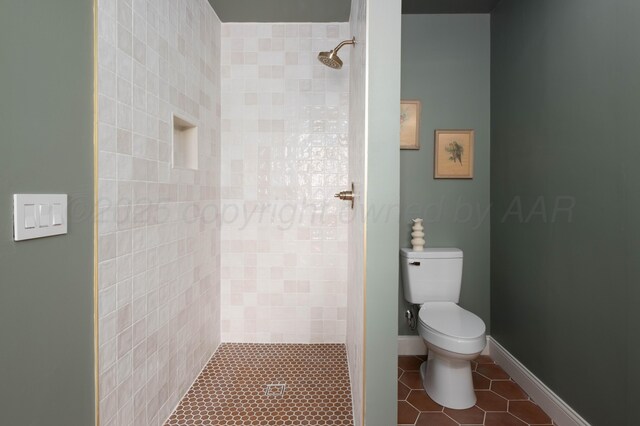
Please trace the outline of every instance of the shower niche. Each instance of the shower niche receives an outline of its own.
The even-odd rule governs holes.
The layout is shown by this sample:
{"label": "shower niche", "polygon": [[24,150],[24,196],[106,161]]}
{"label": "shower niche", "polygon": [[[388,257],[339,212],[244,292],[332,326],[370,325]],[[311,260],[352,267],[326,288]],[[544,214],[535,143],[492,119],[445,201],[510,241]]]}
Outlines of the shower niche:
{"label": "shower niche", "polygon": [[173,168],[198,170],[198,127],[190,121],[187,120],[182,117],[172,114],[173,134],[172,146],[173,158]]}

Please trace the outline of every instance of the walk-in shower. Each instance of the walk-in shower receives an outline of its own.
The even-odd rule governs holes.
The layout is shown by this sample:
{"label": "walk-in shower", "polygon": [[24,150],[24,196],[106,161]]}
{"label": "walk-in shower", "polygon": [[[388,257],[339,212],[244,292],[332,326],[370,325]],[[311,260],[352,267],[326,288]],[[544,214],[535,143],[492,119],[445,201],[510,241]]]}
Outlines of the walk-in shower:
{"label": "walk-in shower", "polygon": [[337,45],[334,49],[327,52],[320,52],[318,55],[318,60],[328,67],[336,69],[341,69],[343,65],[343,61],[339,58],[337,54],[339,50],[345,45],[356,45],[356,40],[354,36],[351,40],[347,40],[343,41]]}
{"label": "walk-in shower", "polygon": [[[362,325],[347,336],[349,312],[361,305],[362,279],[348,280],[349,249],[358,246],[349,243],[349,206],[330,198],[349,184],[349,138],[351,73],[323,71],[313,59],[324,46],[337,46],[325,56],[333,69],[343,66],[336,54],[343,44],[353,44],[349,23],[222,23],[206,0],[176,0],[171,7],[148,13],[146,2],[121,3],[99,0],[99,28],[122,28],[115,41],[100,35],[97,50],[107,53],[98,59],[98,150],[101,166],[98,170],[99,221],[98,226],[98,416],[103,426],[197,424],[240,425],[290,424],[280,416],[297,417],[296,424],[353,425],[353,412],[362,406],[361,391],[352,404],[351,383],[362,384],[360,363],[351,369],[360,373],[352,381],[346,349],[362,342]],[[185,164],[172,155],[183,147],[193,154]],[[197,128],[198,141],[181,134],[184,127]],[[356,312],[350,318],[359,325],[365,316]],[[141,37],[151,27],[155,37]]]}

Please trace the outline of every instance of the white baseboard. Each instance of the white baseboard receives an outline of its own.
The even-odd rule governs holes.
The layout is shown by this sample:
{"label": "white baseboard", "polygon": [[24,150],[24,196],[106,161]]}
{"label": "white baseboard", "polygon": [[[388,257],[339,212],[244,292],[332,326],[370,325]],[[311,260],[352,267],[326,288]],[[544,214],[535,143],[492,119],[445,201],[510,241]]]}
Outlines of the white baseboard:
{"label": "white baseboard", "polygon": [[398,355],[402,356],[413,355],[427,355],[427,350],[425,344],[420,336],[398,336]]}
{"label": "white baseboard", "polygon": [[[398,355],[402,356],[415,355],[427,355],[427,349],[422,338],[419,336],[398,336]],[[487,344],[483,350],[482,355],[489,355],[489,345]],[[489,342],[489,336],[487,336],[487,342]]]}
{"label": "white baseboard", "polygon": [[559,426],[590,426],[588,422],[584,419],[559,397],[500,344],[495,339],[488,337],[488,347],[491,358],[507,372],[515,382],[517,382],[536,404],[540,406],[552,419]]}

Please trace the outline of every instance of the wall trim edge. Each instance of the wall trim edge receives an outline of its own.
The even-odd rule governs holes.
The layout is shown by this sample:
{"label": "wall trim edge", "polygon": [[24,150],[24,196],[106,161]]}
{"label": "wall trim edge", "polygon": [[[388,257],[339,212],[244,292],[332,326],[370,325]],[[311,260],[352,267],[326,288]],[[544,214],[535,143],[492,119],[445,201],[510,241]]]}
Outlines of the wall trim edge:
{"label": "wall trim edge", "polygon": [[522,388],[530,397],[537,404],[547,413],[558,426],[590,426],[590,424],[556,394],[492,337],[488,336],[488,342],[489,354],[495,362],[503,368]]}

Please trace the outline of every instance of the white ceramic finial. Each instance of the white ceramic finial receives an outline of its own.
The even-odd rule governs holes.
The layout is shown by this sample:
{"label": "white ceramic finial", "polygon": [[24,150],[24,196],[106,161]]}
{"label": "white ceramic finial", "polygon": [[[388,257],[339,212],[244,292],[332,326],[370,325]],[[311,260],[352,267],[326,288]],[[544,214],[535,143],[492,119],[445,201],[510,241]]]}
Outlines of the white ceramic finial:
{"label": "white ceramic finial", "polygon": [[422,224],[424,219],[418,218],[412,220],[414,223],[411,234],[412,238],[411,242],[414,251],[424,251],[424,246],[426,242],[424,238],[425,234],[423,233],[424,228]]}

